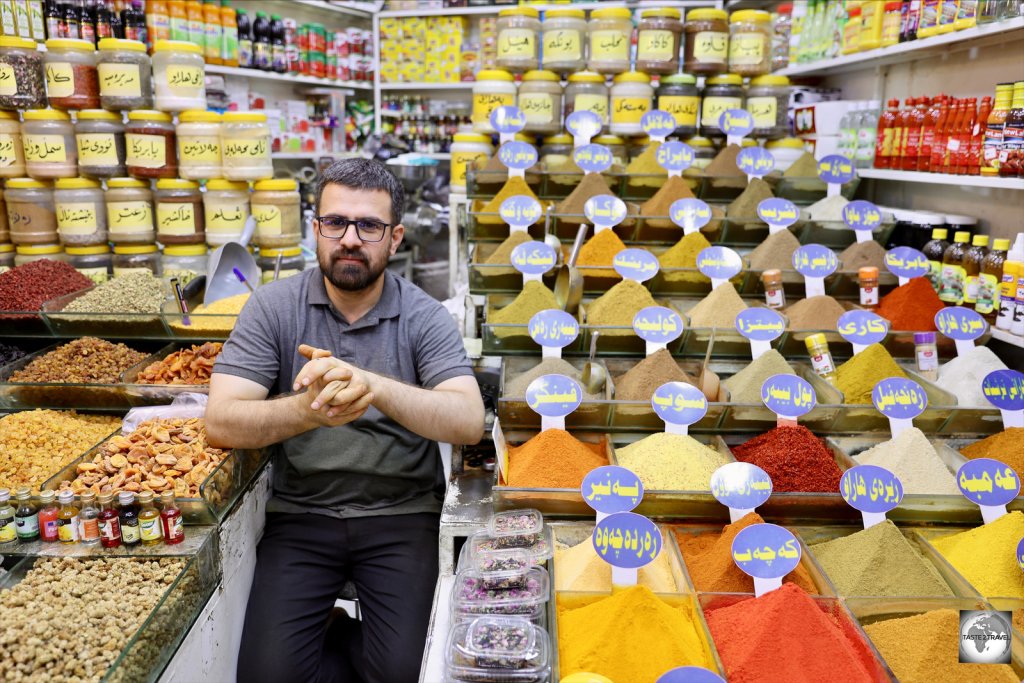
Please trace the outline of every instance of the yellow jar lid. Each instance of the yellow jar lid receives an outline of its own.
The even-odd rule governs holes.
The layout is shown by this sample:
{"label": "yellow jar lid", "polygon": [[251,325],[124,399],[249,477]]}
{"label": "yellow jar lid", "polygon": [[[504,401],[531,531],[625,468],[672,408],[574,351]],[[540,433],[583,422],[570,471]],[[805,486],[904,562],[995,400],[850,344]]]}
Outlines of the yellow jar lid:
{"label": "yellow jar lid", "polygon": [[595,10],[591,12],[591,19],[631,19],[632,15],[629,9],[623,8],[604,8]]}
{"label": "yellow jar lid", "polygon": [[199,185],[198,182],[184,179],[159,179],[156,184],[156,188],[159,190],[170,189],[198,189]]}
{"label": "yellow jar lid", "polygon": [[0,119],[9,120],[13,120],[18,121],[18,115],[16,112],[6,111],[0,111]]}
{"label": "yellow jar lid", "polygon": [[482,70],[478,72],[476,78],[477,82],[492,80],[508,81],[510,82],[514,80],[512,74],[504,70],[492,69],[490,70]]}
{"label": "yellow jar lid", "polygon": [[153,244],[145,244],[141,245],[116,245],[113,250],[115,254],[122,254],[126,255],[154,253],[158,251],[157,245]]}
{"label": "yellow jar lid", "polygon": [[62,178],[56,180],[55,185],[56,189],[94,189],[100,187],[100,181],[86,178]]}
{"label": "yellow jar lid", "polygon": [[109,245],[105,245],[82,246],[68,246],[65,248],[65,252],[70,255],[97,255],[110,253]]}
{"label": "yellow jar lid", "polygon": [[610,679],[602,675],[588,672],[577,672],[561,679],[561,683],[614,683]]}
{"label": "yellow jar lid", "polygon": [[968,243],[970,238],[970,233],[967,231],[957,231],[954,235],[954,242],[959,243]]}
{"label": "yellow jar lid", "polygon": [[614,76],[613,83],[649,83],[651,79],[648,74],[640,72],[626,72]]}
{"label": "yellow jar lid", "polygon": [[1010,244],[1010,239],[995,239],[993,245],[993,249],[999,251],[1004,251],[1009,250]]}
{"label": "yellow jar lid", "polygon": [[735,74],[726,74],[722,75],[716,76],[707,79],[706,84],[709,85],[742,85],[742,76]]}
{"label": "yellow jar lid", "polygon": [[989,240],[989,236],[985,235],[974,235],[972,241],[972,246],[988,246]]}
{"label": "yellow jar lid", "polygon": [[128,116],[129,121],[146,121],[171,122],[172,118],[170,114],[154,110],[135,110],[133,111],[129,111]]}
{"label": "yellow jar lid", "polygon": [[149,186],[148,182],[141,180],[130,178],[112,178],[107,181],[108,189],[119,188],[148,188]]}
{"label": "yellow jar lid", "polygon": [[453,136],[453,142],[482,143],[490,144],[491,140],[489,136],[483,134],[467,133],[458,133]]}
{"label": "yellow jar lid", "polygon": [[275,258],[279,255],[284,256],[296,256],[301,255],[302,251],[301,246],[287,246],[289,247],[271,248],[264,248],[260,249],[260,256]]}
{"label": "yellow jar lid", "polygon": [[62,249],[61,245],[57,244],[49,244],[45,245],[20,245],[15,248],[18,255],[33,255],[56,254],[61,253]]}
{"label": "yellow jar lid", "polygon": [[805,346],[810,349],[815,346],[827,345],[827,339],[826,334],[820,333],[810,335],[805,338]]}
{"label": "yellow jar lid", "polygon": [[695,85],[697,80],[695,76],[683,73],[679,73],[665,76],[660,79],[660,85]]}
{"label": "yellow jar lid", "polygon": [[49,120],[70,121],[69,115],[65,112],[53,109],[39,109],[35,110],[26,110],[24,113],[24,120]]}
{"label": "yellow jar lid", "polygon": [[804,149],[804,142],[800,139],[791,137],[789,138],[784,138],[767,142],[765,146],[769,149]]}
{"label": "yellow jar lid", "polygon": [[227,112],[223,114],[222,120],[226,123],[237,122],[266,122],[266,114],[259,112]]}
{"label": "yellow jar lid", "polygon": [[588,71],[581,71],[569,75],[568,80],[571,83],[579,82],[604,83],[606,79],[604,75]]}
{"label": "yellow jar lid", "polygon": [[544,144],[573,144],[573,137],[568,134],[561,133],[554,135],[548,136],[542,139]]}
{"label": "yellow jar lid", "polygon": [[14,178],[6,181],[5,186],[6,189],[17,189],[50,188],[51,186],[49,182],[28,178]]}
{"label": "yellow jar lid", "polygon": [[99,109],[80,110],[77,115],[78,120],[99,120],[122,121],[121,113],[117,113]]}
{"label": "yellow jar lid", "polygon": [[759,23],[771,21],[771,16],[769,12],[761,10],[737,10],[730,15],[730,23],[750,22]]}
{"label": "yellow jar lid", "polygon": [[139,41],[133,40],[113,38],[104,38],[99,41],[98,46],[99,50],[127,50],[132,51],[145,52],[146,48],[145,44]]}
{"label": "yellow jar lid", "polygon": [[254,189],[257,191],[298,191],[298,183],[293,179],[270,179],[266,180],[261,180],[254,183]]}
{"label": "yellow jar lid", "polygon": [[700,8],[691,10],[686,15],[687,20],[703,21],[710,20],[728,20],[728,13],[724,10],[709,8]]}
{"label": "yellow jar lid", "polygon": [[217,112],[198,110],[187,110],[179,113],[179,122],[216,122],[218,123],[222,121],[222,115]]}
{"label": "yellow jar lid", "polygon": [[525,16],[538,19],[539,13],[537,9],[529,7],[516,7],[499,10],[499,17],[512,16]]}
{"label": "yellow jar lid", "polygon": [[73,39],[64,39],[59,38],[55,39],[50,39],[45,41],[46,50],[59,49],[66,49],[86,51],[91,52],[95,49],[93,43],[87,40]]}
{"label": "yellow jar lid", "polygon": [[4,36],[0,38],[0,48],[19,48],[35,50],[37,45],[35,41],[14,36]]}
{"label": "yellow jar lid", "polygon": [[163,39],[156,41],[153,48],[153,52],[189,52],[199,54],[203,54],[203,48],[196,44],[191,42],[185,41],[167,40]]}
{"label": "yellow jar lid", "polygon": [[536,140],[536,136],[529,134],[520,132],[522,133],[518,133],[514,136],[515,141],[524,142],[530,144],[534,144]]}
{"label": "yellow jar lid", "polygon": [[241,181],[233,181],[222,179],[212,179],[207,182],[206,187],[207,190],[225,190],[248,191],[248,183]]}
{"label": "yellow jar lid", "polygon": [[13,252],[15,249],[14,245],[9,243],[0,243],[0,254],[5,253]]}
{"label": "yellow jar lid", "polygon": [[708,138],[701,136],[694,136],[683,141],[692,147],[713,147],[712,141]]}
{"label": "yellow jar lid", "polygon": [[680,19],[682,15],[679,9],[673,8],[654,8],[650,9],[646,9],[641,11],[640,15],[641,19],[651,17],[667,17],[676,19]]}
{"label": "yellow jar lid", "polygon": [[200,256],[208,254],[207,246],[203,244],[196,244],[194,245],[171,245],[165,246],[163,252],[165,256]]}
{"label": "yellow jar lid", "polygon": [[763,75],[751,79],[750,84],[752,86],[789,86],[790,84],[788,77],[776,75]]}
{"label": "yellow jar lid", "polygon": [[552,18],[585,18],[585,11],[578,9],[553,9],[545,12],[545,20]]}
{"label": "yellow jar lid", "polygon": [[594,138],[593,142],[596,144],[609,145],[621,145],[625,144],[625,140],[621,137],[612,135],[601,135]]}
{"label": "yellow jar lid", "polygon": [[522,78],[523,81],[545,81],[558,82],[560,79],[558,75],[552,71],[546,70],[530,70],[525,73]]}

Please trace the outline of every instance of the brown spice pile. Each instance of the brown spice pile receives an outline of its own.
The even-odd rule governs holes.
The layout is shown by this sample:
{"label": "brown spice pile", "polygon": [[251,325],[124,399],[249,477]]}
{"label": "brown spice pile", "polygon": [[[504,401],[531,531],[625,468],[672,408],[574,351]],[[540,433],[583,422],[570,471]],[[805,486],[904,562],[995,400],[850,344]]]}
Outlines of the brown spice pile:
{"label": "brown spice pile", "polygon": [[656,389],[667,382],[682,382],[696,386],[696,382],[684,371],[680,367],[667,349],[660,349],[640,362],[628,371],[615,379],[615,399],[623,401],[650,401]]}

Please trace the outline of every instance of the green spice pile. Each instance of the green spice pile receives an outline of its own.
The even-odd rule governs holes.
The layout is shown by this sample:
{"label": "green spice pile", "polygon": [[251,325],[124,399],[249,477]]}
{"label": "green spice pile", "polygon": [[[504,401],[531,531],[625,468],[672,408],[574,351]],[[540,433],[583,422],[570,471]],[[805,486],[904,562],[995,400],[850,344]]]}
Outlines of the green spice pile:
{"label": "green spice pile", "polygon": [[810,152],[805,152],[788,168],[782,175],[786,178],[818,178],[817,160]]}
{"label": "green spice pile", "polygon": [[[518,296],[508,305],[489,314],[488,323],[525,326],[536,313],[545,310],[559,307],[553,293],[543,283],[536,281],[528,281]],[[504,328],[498,327],[494,329],[495,336],[500,338],[526,335],[528,331],[517,328]]]}
{"label": "green spice pile", "polygon": [[730,461],[725,455],[699,442],[687,435],[672,434],[658,432],[615,451],[618,464],[632,471],[640,478],[645,490],[706,491],[710,490],[710,479],[715,470]]}
{"label": "green spice pile", "polygon": [[657,305],[650,293],[642,284],[632,280],[623,280],[614,286],[587,307],[587,324],[593,326],[612,326],[630,328],[619,330],[602,330],[600,334],[610,336],[628,336],[634,334],[632,327],[634,317],[643,308]]}
{"label": "green spice pile", "polygon": [[769,377],[778,374],[796,375],[795,371],[791,368],[780,352],[775,349],[770,349],[736,374],[722,381],[722,387],[729,390],[732,403],[761,405],[761,387]]}
{"label": "green spice pile", "polygon": [[112,279],[97,286],[92,290],[69,303],[62,311],[68,313],[119,313],[156,314],[161,312],[165,297],[165,289],[162,281],[147,271],[136,271]]}
{"label": "green spice pile", "polygon": [[655,390],[663,384],[669,382],[682,382],[696,386],[696,382],[680,368],[678,364],[667,349],[660,349],[614,380],[615,388],[615,399],[622,401],[641,401],[650,402]]}
{"label": "green spice pile", "polygon": [[844,402],[848,404],[872,405],[871,393],[877,383],[882,380],[892,377],[906,378],[906,375],[884,347],[877,343],[869,346],[838,367],[836,377],[836,386],[844,395]]}
{"label": "green spice pile", "polygon": [[697,328],[724,328],[735,329],[735,318],[741,311],[746,310],[747,306],[737,292],[733,284],[728,282],[718,286],[687,313],[690,327]]}

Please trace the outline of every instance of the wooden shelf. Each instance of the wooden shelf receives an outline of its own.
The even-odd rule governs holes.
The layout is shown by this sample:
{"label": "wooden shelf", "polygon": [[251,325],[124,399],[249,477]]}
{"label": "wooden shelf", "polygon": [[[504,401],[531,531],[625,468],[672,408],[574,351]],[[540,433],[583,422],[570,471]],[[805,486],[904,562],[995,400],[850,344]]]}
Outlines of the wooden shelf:
{"label": "wooden shelf", "polygon": [[859,178],[925,184],[1017,190],[1024,190],[1024,179],[957,175],[880,169],[857,169]]}

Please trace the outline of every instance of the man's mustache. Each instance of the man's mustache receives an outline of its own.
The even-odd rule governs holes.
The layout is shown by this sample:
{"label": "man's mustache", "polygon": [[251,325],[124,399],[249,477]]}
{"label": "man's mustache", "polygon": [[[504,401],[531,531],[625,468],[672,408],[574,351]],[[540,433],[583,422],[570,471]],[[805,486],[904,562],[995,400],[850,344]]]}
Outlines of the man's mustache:
{"label": "man's mustache", "polygon": [[345,250],[332,255],[335,260],[339,260],[343,258],[353,259],[357,259],[364,263],[368,263],[368,259],[365,254],[360,251],[356,251],[352,252]]}

